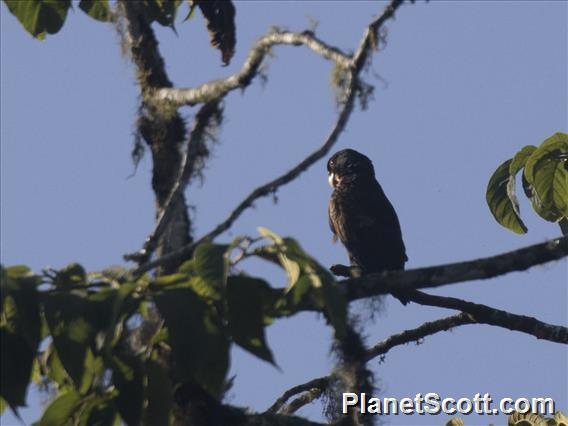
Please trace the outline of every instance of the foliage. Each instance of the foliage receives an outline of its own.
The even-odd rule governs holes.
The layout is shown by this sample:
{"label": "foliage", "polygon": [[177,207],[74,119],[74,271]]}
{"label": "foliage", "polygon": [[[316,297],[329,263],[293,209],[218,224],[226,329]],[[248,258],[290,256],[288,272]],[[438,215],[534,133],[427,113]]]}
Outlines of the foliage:
{"label": "foliage", "polygon": [[[9,10],[19,21],[28,33],[37,39],[44,40],[47,34],[54,34],[60,31],[66,19],[69,9],[73,7],[71,0],[4,0]],[[204,0],[187,0],[188,12],[184,22],[188,20],[193,16],[196,6],[199,7],[205,19],[210,38],[211,46],[221,51],[223,63],[227,66],[234,54],[236,42],[235,29],[235,9],[231,1]],[[175,32],[175,22],[182,0],[142,0],[141,5],[150,22],[155,22],[163,26],[172,28]],[[113,22],[117,17],[107,0],[79,0],[78,8],[95,20],[103,22]]]}
{"label": "foliage", "polygon": [[[121,274],[115,270],[87,274],[79,264],[72,264],[58,271],[46,271],[40,276],[21,265],[1,269],[2,303],[1,308],[2,357],[1,398],[17,413],[18,407],[25,406],[26,390],[39,366],[39,380],[50,385],[57,395],[44,412],[39,425],[84,425],[96,423],[115,424],[122,421],[128,424],[167,424],[171,416],[170,410],[176,389],[187,382],[197,383],[213,396],[220,397],[226,386],[231,344],[237,344],[262,360],[275,364],[274,356],[266,341],[265,328],[276,317],[292,315],[307,301],[314,302],[329,319],[338,335],[345,331],[345,302],[337,290],[334,278],[291,238],[283,238],[268,230],[261,229],[263,244],[251,250],[239,237],[230,245],[205,243],[197,247],[192,259],[184,263],[176,273],[156,278],[145,276],[134,279],[124,269]],[[278,263],[288,274],[288,284],[285,293],[274,288],[261,278],[250,276],[236,269],[240,260],[255,257]],[[148,304],[155,305],[165,322],[154,331],[147,346],[128,351],[124,348],[134,330],[132,322],[146,316]],[[164,353],[172,362],[173,376],[164,368]]]}
{"label": "foliage", "polygon": [[[508,426],[568,426],[568,418],[562,412],[558,411],[554,415],[553,417],[547,418],[541,415],[530,413],[521,414],[520,412],[515,412],[508,417]],[[455,417],[448,421],[445,426],[466,426],[466,424],[462,418]]]}
{"label": "foliage", "polygon": [[524,193],[531,202],[533,208],[538,215],[547,221],[559,223],[563,233],[568,235],[568,134],[559,132],[546,139],[539,147],[529,145],[524,147],[511,158],[502,163],[493,174],[487,186],[486,199],[490,210],[498,223],[516,233],[523,234],[527,232],[527,228],[521,218],[516,192],[516,175],[522,170],[522,185]]}

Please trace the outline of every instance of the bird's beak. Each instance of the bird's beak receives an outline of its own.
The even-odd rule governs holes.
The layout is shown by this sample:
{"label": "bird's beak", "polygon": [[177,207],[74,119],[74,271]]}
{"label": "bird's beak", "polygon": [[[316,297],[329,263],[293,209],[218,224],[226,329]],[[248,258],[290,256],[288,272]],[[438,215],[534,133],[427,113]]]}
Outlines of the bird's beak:
{"label": "bird's beak", "polygon": [[341,178],[337,175],[334,173],[329,173],[328,177],[328,181],[331,187],[334,189],[340,184],[341,180]]}

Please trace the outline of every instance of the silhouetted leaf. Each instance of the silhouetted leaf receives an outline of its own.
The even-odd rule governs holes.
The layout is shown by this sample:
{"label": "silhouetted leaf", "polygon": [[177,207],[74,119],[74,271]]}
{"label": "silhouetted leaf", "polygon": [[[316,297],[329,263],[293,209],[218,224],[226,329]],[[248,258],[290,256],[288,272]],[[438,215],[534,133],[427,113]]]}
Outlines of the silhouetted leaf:
{"label": "silhouetted leaf", "polygon": [[89,415],[86,420],[83,424],[90,426],[119,426],[122,424],[119,417],[115,406],[112,401],[106,401],[100,402],[99,398],[87,414]]}
{"label": "silhouetted leaf", "polygon": [[68,293],[47,294],[44,303],[46,317],[56,351],[63,366],[75,384],[78,389],[84,388],[90,379],[90,374],[85,374],[85,364],[87,360],[87,352],[93,340],[95,331],[93,320],[96,316],[93,305],[84,297]]}
{"label": "silhouetted leaf", "polygon": [[147,393],[148,405],[145,412],[145,424],[150,425],[164,425],[166,426],[170,424],[171,411],[173,399],[173,395],[172,384],[166,371],[156,362],[152,360],[147,360],[146,364],[147,380]]}
{"label": "silhouetted leaf", "polygon": [[568,235],[568,218],[564,217],[559,222],[559,226],[563,235]]}
{"label": "silhouetted leaf", "polygon": [[20,406],[25,406],[25,400],[27,388],[30,381],[35,353],[35,348],[30,348],[29,344],[23,336],[7,331],[3,326],[0,330],[0,396],[14,409]]}
{"label": "silhouetted leaf", "polygon": [[236,343],[253,354],[266,361],[275,364],[272,353],[268,347],[265,336],[264,327],[264,307],[265,301],[270,301],[270,287],[264,280],[242,276],[233,276],[228,278],[227,289],[227,295],[229,319],[229,329]]}
{"label": "silhouetted leaf", "polygon": [[70,390],[65,393],[58,396],[46,409],[39,423],[39,426],[60,426],[65,425],[72,415],[79,404],[81,399],[80,395],[76,392]]}
{"label": "silhouetted leaf", "polygon": [[235,52],[236,39],[235,18],[235,8],[233,4],[230,0],[194,0],[193,3],[198,5],[206,21],[212,47],[219,49],[222,54],[222,60],[224,65],[228,65]]}
{"label": "silhouetted leaf", "polygon": [[79,8],[85,12],[89,16],[96,20],[104,22],[109,22],[113,20],[113,15],[110,8],[108,0],[81,0],[79,3]]}
{"label": "silhouetted leaf", "polygon": [[512,201],[508,194],[507,187],[511,177],[509,173],[510,167],[512,160],[507,160],[499,166],[490,179],[487,187],[486,196],[486,200],[490,210],[498,223],[518,234],[523,234],[528,231],[518,214],[518,205],[516,205],[516,199]]}
{"label": "silhouetted leaf", "polygon": [[21,335],[25,339],[32,350],[35,350],[41,339],[41,325],[39,295],[37,288],[42,279],[25,268],[18,266],[5,269],[5,281],[2,289],[5,297],[11,298],[11,301],[6,299],[6,308],[10,302],[10,312],[6,312],[5,320],[6,322],[5,326],[9,328],[11,332]]}
{"label": "silhouetted leaf", "polygon": [[112,367],[113,373],[112,380],[118,391],[116,399],[119,413],[127,425],[137,425],[141,423],[144,400],[144,383],[145,377],[143,364],[139,357],[132,356],[115,356],[112,360]]}
{"label": "silhouetted leaf", "polygon": [[172,28],[175,32],[175,20],[178,8],[182,1],[183,0],[145,0],[144,2],[146,10],[146,13],[150,20],[158,22],[160,25]]}
{"label": "silhouetted leaf", "polygon": [[59,270],[56,274],[54,280],[54,285],[62,287],[74,287],[84,285],[86,284],[86,271],[80,264],[76,263],[72,263]]}
{"label": "silhouetted leaf", "polygon": [[28,32],[36,38],[40,39],[44,39],[46,34],[56,34],[61,28],[66,18],[68,10],[71,5],[71,0],[34,0],[30,1],[12,0],[4,0],[9,10],[20,22]]}
{"label": "silhouetted leaf", "polygon": [[32,374],[33,363],[41,337],[41,323],[39,299],[37,288],[41,281],[39,277],[31,273],[27,267],[16,266],[8,268],[2,268],[2,288],[3,298],[1,338],[1,355],[0,394],[13,409],[25,405],[25,396]]}
{"label": "silhouetted leaf", "polygon": [[181,383],[192,378],[213,395],[218,396],[222,389],[229,363],[229,343],[226,331],[213,307],[209,305],[190,288],[185,287],[168,289],[155,296],[155,301],[169,331],[169,338],[173,351],[176,376]]}

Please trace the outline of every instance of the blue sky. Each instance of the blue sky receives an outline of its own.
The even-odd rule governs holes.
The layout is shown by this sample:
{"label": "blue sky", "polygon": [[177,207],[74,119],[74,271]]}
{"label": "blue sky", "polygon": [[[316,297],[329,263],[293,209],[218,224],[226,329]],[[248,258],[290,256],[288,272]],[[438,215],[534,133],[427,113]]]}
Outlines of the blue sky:
{"label": "blue sky", "polygon": [[[485,187],[494,168],[526,144],[538,144],[556,131],[568,131],[567,2],[440,2],[405,4],[388,24],[388,47],[374,55],[367,81],[375,85],[374,99],[366,112],[357,107],[336,148],[353,147],[373,159],[378,178],[399,214],[411,268],[464,260],[501,253],[558,236],[560,229],[539,219],[525,200],[521,200],[521,212],[530,233],[520,237],[496,224],[485,204]],[[154,215],[149,156],[145,157],[133,178],[130,156],[137,103],[133,66],[121,56],[119,38],[112,26],[93,21],[76,8],[59,33],[42,42],[32,39],[2,4],[1,21],[1,263],[25,263],[37,270],[78,261],[91,271],[122,262],[122,255],[139,247],[151,229]],[[193,206],[196,237],[204,234],[222,220],[251,189],[292,167],[323,142],[337,115],[329,79],[331,65],[304,48],[278,47],[269,61],[267,85],[256,81],[243,93],[234,91],[225,100],[225,120],[203,183],[190,186],[185,193]],[[429,392],[456,398],[489,392],[493,398],[551,396],[565,413],[568,409],[568,352],[564,346],[495,327],[470,324],[426,339],[423,344],[394,348],[383,363],[372,362],[382,396],[402,397]],[[201,15],[178,27],[179,38],[170,29],[156,28],[171,79],[182,88],[234,73],[242,64],[250,45],[273,24],[304,31],[314,18],[319,37],[348,51],[356,47],[365,26],[384,4],[375,2],[237,2],[237,52],[229,67],[221,68],[220,53],[210,48]],[[330,354],[331,332],[321,317],[308,313],[274,323],[268,330],[268,339],[282,372],[238,349],[233,352],[232,373],[237,375],[230,402],[263,411],[287,388],[330,372],[334,362]],[[295,238],[324,265],[347,261],[343,247],[332,243],[325,212],[330,192],[323,160],[278,192],[278,204],[263,198],[217,241],[241,234],[255,235],[258,225]],[[492,280],[447,286],[432,293],[459,297],[566,326],[568,305],[566,260]],[[369,345],[390,335],[451,313],[446,310],[411,305],[404,307],[389,297],[381,314],[364,324]],[[393,425],[443,425],[446,417],[393,416],[383,421]],[[29,408],[22,411],[26,424],[40,417],[42,397],[33,389],[29,395]],[[276,286],[284,285],[284,274],[252,263],[248,272],[263,274]],[[313,403],[298,413],[320,420],[321,405]],[[504,423],[504,419],[468,417],[466,425]],[[372,309],[363,302],[353,304],[351,310],[367,320]],[[9,412],[2,416],[2,425],[18,424]],[[196,110],[187,108],[182,111],[190,120]]]}

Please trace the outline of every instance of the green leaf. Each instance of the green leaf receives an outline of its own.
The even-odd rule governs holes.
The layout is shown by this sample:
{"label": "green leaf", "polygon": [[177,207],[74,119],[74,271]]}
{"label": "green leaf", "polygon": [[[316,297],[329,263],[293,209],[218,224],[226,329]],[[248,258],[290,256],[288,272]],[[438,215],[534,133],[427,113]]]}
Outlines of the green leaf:
{"label": "green leaf", "polygon": [[299,263],[291,259],[287,254],[287,248],[282,237],[271,231],[266,228],[259,227],[258,230],[261,235],[273,242],[274,246],[265,246],[255,251],[255,254],[266,259],[266,260],[273,261],[275,255],[280,264],[287,274],[288,278],[288,289],[292,288],[297,282],[300,276],[301,271]]}
{"label": "green leaf", "polygon": [[522,184],[524,192],[527,197],[531,202],[534,211],[540,216],[544,219],[550,222],[556,222],[562,217],[561,213],[554,209],[544,206],[541,201],[536,191],[532,185],[530,185],[523,174],[522,177]]}
{"label": "green leaf", "polygon": [[510,200],[515,213],[520,218],[520,211],[518,201],[516,194],[516,175],[524,166],[527,160],[530,156],[537,148],[531,145],[529,145],[524,147],[518,152],[514,156],[509,166],[509,179],[507,183],[507,195]]}
{"label": "green leaf", "polygon": [[199,383],[214,396],[218,396],[221,392],[229,364],[229,343],[226,331],[214,308],[209,305],[190,288],[185,287],[165,290],[155,296],[155,301],[169,331],[169,336],[174,358],[174,367],[177,373],[178,380],[182,382],[192,379]]}
{"label": "green leaf", "polygon": [[525,165],[527,160],[538,148],[532,145],[527,145],[517,152],[513,158],[510,164],[509,169],[509,174],[514,177]]}
{"label": "green leaf", "polygon": [[113,21],[113,14],[110,9],[108,0],[81,0],[79,4],[79,8],[85,12],[89,16],[96,20],[104,22],[109,22]]}
{"label": "green leaf", "polygon": [[173,398],[173,390],[171,381],[166,371],[156,362],[152,360],[147,360],[146,364],[147,380],[147,395],[148,405],[145,412],[145,420],[144,424],[151,425],[162,425],[167,426],[171,424],[171,413]]}
{"label": "green leaf", "polygon": [[47,377],[57,384],[62,387],[68,384],[70,380],[55,350],[53,343],[51,343],[47,348],[43,356],[45,361],[44,362]]}
{"label": "green leaf", "polygon": [[73,391],[69,391],[66,393],[62,394],[49,405],[43,415],[39,423],[39,426],[60,426],[66,424],[69,419],[71,418],[80,402],[81,398],[79,394]]}
{"label": "green leaf", "polygon": [[227,251],[229,247],[228,245],[219,245],[211,243],[202,243],[195,249],[195,253],[193,259],[196,273],[208,284],[213,287],[219,289],[224,289],[226,282],[228,270],[228,266]]}
{"label": "green leaf", "polygon": [[513,412],[508,418],[508,426],[547,426],[546,420],[541,416],[537,414],[530,413],[526,413],[522,414],[518,412]]}
{"label": "green leaf", "polygon": [[490,179],[487,187],[486,196],[486,200],[489,208],[498,223],[516,233],[523,234],[527,232],[527,228],[522,221],[518,213],[519,210],[516,201],[516,196],[513,200],[509,195],[508,184],[511,178],[509,171],[512,160],[507,160],[499,166]]}
{"label": "green leaf", "polygon": [[29,0],[25,1],[17,0],[4,0],[9,10],[20,22],[28,32],[36,38],[40,39],[44,39],[46,34],[56,34],[61,28],[66,18],[68,10],[71,5],[71,0]]}
{"label": "green leaf", "polygon": [[265,302],[270,302],[271,290],[270,286],[263,280],[244,276],[233,276],[228,278],[227,291],[227,295],[229,319],[229,329],[236,343],[256,356],[275,365],[273,355],[267,344],[264,329],[264,322]]}
{"label": "green leaf", "polygon": [[116,398],[119,413],[127,425],[137,425],[141,423],[144,400],[144,384],[145,376],[143,364],[139,357],[131,356],[116,356],[112,358],[113,382],[118,390],[118,394]]}
{"label": "green leaf", "polygon": [[568,134],[557,133],[544,141],[542,145],[529,157],[526,163],[524,175],[527,181],[535,190],[542,204],[543,208],[556,212],[563,216],[568,216]]}
{"label": "green leaf", "polygon": [[4,399],[0,397],[0,415],[2,415],[3,414],[5,410],[7,405],[5,400]]}
{"label": "green leaf", "polygon": [[26,340],[23,336],[7,331],[3,326],[0,330],[0,395],[10,406],[14,410],[20,406],[25,406],[27,388],[31,378],[33,363],[35,355],[35,348],[31,348]]}
{"label": "green leaf", "polygon": [[94,305],[84,297],[68,293],[58,293],[54,294],[47,294],[44,302],[46,319],[52,336],[55,348],[63,366],[75,384],[78,389],[85,389],[90,383],[92,376],[85,372],[89,348],[94,346],[95,322],[97,317]]}
{"label": "green leaf", "polygon": [[320,265],[302,249],[298,242],[291,238],[283,238],[264,228],[259,228],[259,232],[274,243],[273,248],[277,253],[281,266],[288,272],[289,282],[286,296],[291,308],[299,307],[305,298],[309,298],[317,306],[324,309],[339,339],[346,335],[347,307],[345,300],[337,288],[335,280],[328,270]]}

